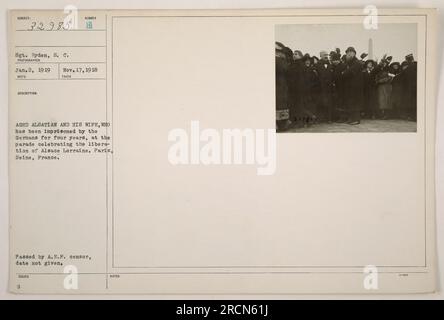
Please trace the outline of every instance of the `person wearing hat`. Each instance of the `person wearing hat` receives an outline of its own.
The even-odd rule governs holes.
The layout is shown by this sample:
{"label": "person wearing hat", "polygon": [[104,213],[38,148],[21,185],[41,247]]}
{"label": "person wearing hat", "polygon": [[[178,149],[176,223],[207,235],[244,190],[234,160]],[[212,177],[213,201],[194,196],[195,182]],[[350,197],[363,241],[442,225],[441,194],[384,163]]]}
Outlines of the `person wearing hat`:
{"label": "person wearing hat", "polygon": [[312,61],[311,56],[307,53],[303,56],[302,61],[306,67],[308,67],[312,66]]}
{"label": "person wearing hat", "polygon": [[409,54],[405,56],[405,60],[409,63],[410,63],[414,62],[414,58],[413,54],[409,53],[411,54]]}
{"label": "person wearing hat", "polygon": [[344,111],[343,104],[343,94],[344,90],[343,89],[342,72],[344,69],[344,64],[341,59],[341,53],[339,49],[336,49],[336,51],[331,52],[330,56],[332,72],[333,76],[333,84],[332,105],[333,103],[332,117],[333,121],[340,122],[346,122],[346,115]]}
{"label": "person wearing hat", "polygon": [[318,80],[317,75],[313,67],[312,63],[312,59],[309,54],[305,54],[303,58],[303,63],[301,71],[300,88],[301,98],[300,96],[301,107],[300,112],[302,121],[304,126],[310,125],[316,122],[317,119],[316,114],[316,89]]}
{"label": "person wearing hat", "polygon": [[360,123],[360,114],[363,102],[363,78],[362,65],[356,57],[356,50],[352,47],[348,47],[346,51],[345,66],[342,75],[344,90],[344,105],[347,115],[347,123],[351,125],[356,125]]}
{"label": "person wearing hat", "polygon": [[387,55],[384,55],[380,62],[378,66],[378,71],[375,80],[377,85],[378,105],[378,109],[380,116],[382,120],[388,119],[391,112],[392,108],[390,101],[390,99],[392,88],[391,81],[392,79],[390,75],[389,68],[389,62],[387,59]]}
{"label": "person wearing hat", "polygon": [[296,61],[301,61],[301,60],[303,57],[303,55],[301,51],[299,50],[295,50],[293,54],[293,60]]}
{"label": "person wearing hat", "polygon": [[362,53],[360,56],[361,60],[364,61],[364,59],[369,55],[366,53]]}
{"label": "person wearing hat", "polygon": [[288,89],[288,99],[290,110],[290,119],[292,122],[294,127],[299,127],[303,126],[302,115],[302,79],[303,57],[303,53],[299,50],[295,50],[293,54],[293,61],[288,67],[287,77]]}
{"label": "person wearing hat", "polygon": [[319,80],[318,112],[318,116],[321,120],[325,120],[330,124],[333,120],[333,68],[329,60],[329,54],[325,51],[320,51],[320,58],[321,58],[315,67]]}
{"label": "person wearing hat", "polygon": [[288,100],[287,73],[287,69],[288,65],[286,52],[285,47],[282,43],[276,41],[275,46],[275,92],[276,114],[276,131],[283,131],[288,128],[289,115]]}
{"label": "person wearing hat", "polygon": [[333,61],[340,61],[341,59],[341,52],[339,48],[335,48],[337,49],[331,51],[329,55],[330,59],[330,60],[333,64]]}
{"label": "person wearing hat", "polygon": [[392,62],[389,66],[389,70],[392,75],[394,76],[398,74],[401,70],[401,68],[400,70],[401,64],[398,62]]}
{"label": "person wearing hat", "polygon": [[347,48],[345,52],[347,56],[351,57],[355,57],[356,56],[356,52],[355,48],[350,46],[350,47]]}
{"label": "person wearing hat", "polygon": [[389,67],[392,78],[391,82],[392,90],[390,100],[392,112],[392,116],[396,118],[404,118],[404,113],[405,109],[402,103],[402,97],[405,93],[405,80],[404,73],[401,68],[401,64],[398,62],[392,62]]}
{"label": "person wearing hat", "polygon": [[403,61],[401,64],[401,71],[403,71],[408,67],[409,63],[407,61]]}
{"label": "person wearing hat", "polygon": [[364,83],[364,100],[363,109],[364,117],[371,119],[375,119],[377,115],[377,91],[375,78],[377,73],[376,62],[370,59],[365,62],[365,67],[363,71]]}
{"label": "person wearing hat", "polygon": [[405,57],[407,64],[405,68],[405,78],[406,82],[405,86],[406,86],[405,93],[403,96],[404,100],[403,103],[407,109],[407,119],[412,121],[416,121],[417,117],[417,64],[414,58],[413,54],[409,54]]}
{"label": "person wearing hat", "polygon": [[330,55],[330,60],[332,65],[337,65],[341,63],[341,57],[340,53],[332,52]]}

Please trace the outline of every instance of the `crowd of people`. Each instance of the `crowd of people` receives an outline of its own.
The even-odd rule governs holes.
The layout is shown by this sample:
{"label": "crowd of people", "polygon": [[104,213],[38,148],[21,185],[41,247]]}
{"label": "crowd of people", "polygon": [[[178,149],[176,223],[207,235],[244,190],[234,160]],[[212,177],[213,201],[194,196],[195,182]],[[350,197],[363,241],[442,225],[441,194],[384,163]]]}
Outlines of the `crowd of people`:
{"label": "crowd of people", "polygon": [[331,52],[321,51],[319,57],[304,54],[298,50],[294,51],[281,43],[276,41],[276,123],[278,131],[284,131],[296,127],[304,127],[323,122],[331,123],[336,122],[346,123],[353,125],[360,124],[361,118],[372,119],[400,119],[416,121],[416,108],[417,66],[412,54],[408,54],[403,62],[393,62],[391,56],[385,55],[378,61],[367,59],[368,54],[364,53],[357,58],[356,50],[349,46],[342,56],[340,49]]}

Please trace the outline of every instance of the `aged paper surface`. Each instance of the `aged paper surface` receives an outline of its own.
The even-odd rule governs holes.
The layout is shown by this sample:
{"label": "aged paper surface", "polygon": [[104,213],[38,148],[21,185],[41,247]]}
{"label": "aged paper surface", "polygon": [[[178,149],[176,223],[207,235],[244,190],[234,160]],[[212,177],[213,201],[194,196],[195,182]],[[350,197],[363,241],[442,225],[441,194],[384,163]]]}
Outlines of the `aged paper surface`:
{"label": "aged paper surface", "polygon": [[[21,293],[279,294],[298,293],[418,293],[435,291],[434,135],[435,121],[435,11],[426,9],[379,10],[378,21],[382,31],[373,30],[372,40],[349,36],[347,29],[361,31],[366,14],[358,10],[83,11],[11,11],[9,15],[10,204],[10,291]],[[386,117],[385,111],[397,109],[384,106],[383,79],[378,84],[379,118],[346,119],[321,119],[319,94],[314,95],[318,109],[309,114],[311,100],[304,99],[302,111],[310,116],[292,117],[291,90],[282,94],[277,58],[285,56],[285,48],[314,51],[333,38],[344,53],[361,50],[362,42],[372,42],[373,60],[383,61],[385,52],[399,60],[413,54],[417,71],[414,115]],[[245,144],[227,143],[225,132],[236,130],[253,134],[242,138]],[[345,100],[353,98],[348,87],[342,93]],[[393,89],[395,76],[387,71]],[[399,39],[381,38],[382,32]],[[302,40],[312,33],[312,43]],[[336,50],[330,44],[321,50]],[[403,87],[402,96],[412,92]],[[346,69],[339,75],[346,79]],[[345,54],[344,67],[349,63]]]}

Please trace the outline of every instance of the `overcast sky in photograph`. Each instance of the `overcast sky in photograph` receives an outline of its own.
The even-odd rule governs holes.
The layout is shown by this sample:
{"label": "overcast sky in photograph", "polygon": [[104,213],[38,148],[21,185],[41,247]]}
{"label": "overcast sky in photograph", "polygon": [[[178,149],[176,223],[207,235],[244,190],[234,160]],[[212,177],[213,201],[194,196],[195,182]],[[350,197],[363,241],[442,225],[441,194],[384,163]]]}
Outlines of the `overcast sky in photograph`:
{"label": "overcast sky in photograph", "polygon": [[362,52],[368,52],[369,37],[373,39],[373,47],[374,59],[380,59],[386,52],[389,56],[393,56],[393,61],[397,61],[402,62],[407,54],[412,53],[417,61],[417,28],[416,24],[387,24],[379,23],[377,30],[366,30],[362,24],[330,24],[308,25],[310,24],[277,25],[275,31],[275,39],[294,50],[301,50],[303,54],[308,53],[311,55],[319,56],[320,50],[332,51],[337,47],[341,49],[341,53],[344,54],[347,47],[352,46],[356,49],[358,58]]}

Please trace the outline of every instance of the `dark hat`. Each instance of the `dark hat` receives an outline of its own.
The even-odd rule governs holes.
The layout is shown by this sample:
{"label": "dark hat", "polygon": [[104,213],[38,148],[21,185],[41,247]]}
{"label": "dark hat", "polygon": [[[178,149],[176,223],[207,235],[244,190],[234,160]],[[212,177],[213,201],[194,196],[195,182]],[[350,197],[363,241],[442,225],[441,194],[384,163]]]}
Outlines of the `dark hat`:
{"label": "dark hat", "polygon": [[409,64],[409,62],[407,61],[403,61],[401,64],[401,68],[405,66],[408,66]]}
{"label": "dark hat", "polygon": [[392,56],[389,56],[385,59],[389,62],[393,61],[392,60]]}
{"label": "dark hat", "polygon": [[374,67],[376,64],[377,63],[373,60],[370,59],[365,62],[365,66],[367,66],[370,62]]}
{"label": "dark hat", "polygon": [[413,61],[414,59],[413,54],[409,53],[411,54],[406,55],[405,57],[406,61]]}
{"label": "dark hat", "polygon": [[308,53],[304,55],[302,59],[305,63],[306,60],[311,60],[311,57]]}
{"label": "dark hat", "polygon": [[275,42],[275,50],[278,51],[283,51],[285,47],[281,42]]}
{"label": "dark hat", "polygon": [[356,55],[356,49],[355,51],[354,47],[348,47],[346,51],[347,54],[349,51],[353,51]]}
{"label": "dark hat", "polygon": [[367,57],[369,55],[366,53],[362,53],[360,56],[361,59],[363,59]]}
{"label": "dark hat", "polygon": [[337,52],[333,52],[330,56],[332,61],[337,61],[341,59],[341,55],[338,53]]}
{"label": "dark hat", "polygon": [[401,64],[398,62],[394,62],[390,64],[390,67],[392,67],[396,65],[400,66]]}

